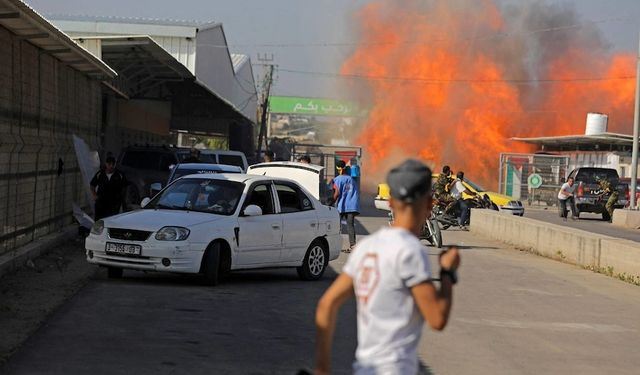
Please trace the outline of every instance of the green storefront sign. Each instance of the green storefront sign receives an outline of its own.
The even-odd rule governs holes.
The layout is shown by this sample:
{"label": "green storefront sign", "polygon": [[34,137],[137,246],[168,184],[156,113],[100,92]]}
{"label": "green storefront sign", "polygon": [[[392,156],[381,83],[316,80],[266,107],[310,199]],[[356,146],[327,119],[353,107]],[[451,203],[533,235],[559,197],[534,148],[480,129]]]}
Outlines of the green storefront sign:
{"label": "green storefront sign", "polygon": [[269,100],[269,108],[271,113],[276,114],[293,114],[306,115],[350,117],[361,116],[362,114],[356,103],[348,101],[340,100],[317,98],[294,97],[284,96],[272,96]]}

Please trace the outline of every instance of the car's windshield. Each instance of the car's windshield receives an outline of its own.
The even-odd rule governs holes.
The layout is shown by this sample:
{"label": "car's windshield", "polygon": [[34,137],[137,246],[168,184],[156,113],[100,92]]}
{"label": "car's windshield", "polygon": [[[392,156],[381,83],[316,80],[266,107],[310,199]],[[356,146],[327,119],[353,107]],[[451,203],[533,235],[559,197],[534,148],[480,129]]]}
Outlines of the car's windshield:
{"label": "car's windshield", "polygon": [[167,209],[203,212],[224,215],[232,215],[238,205],[244,189],[244,184],[237,182],[224,180],[210,179],[184,178],[175,182],[151,200],[144,208],[147,209]]}
{"label": "car's windshield", "polygon": [[467,179],[465,179],[464,182],[465,182],[470,186],[477,192],[484,192],[485,190],[485,189],[478,185]]}

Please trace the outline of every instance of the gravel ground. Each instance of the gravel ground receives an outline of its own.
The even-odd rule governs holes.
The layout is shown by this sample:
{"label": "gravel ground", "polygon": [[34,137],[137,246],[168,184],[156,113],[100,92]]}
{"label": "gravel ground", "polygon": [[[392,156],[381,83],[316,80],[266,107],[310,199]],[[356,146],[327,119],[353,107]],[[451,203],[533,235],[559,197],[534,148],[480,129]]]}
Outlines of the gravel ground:
{"label": "gravel ground", "polygon": [[2,365],[23,342],[45,322],[48,316],[86,284],[91,276],[97,272],[97,268],[90,265],[85,261],[84,248],[84,238],[77,237],[53,249],[46,254],[32,261],[28,262],[14,273],[0,278],[0,341],[0,365]]}

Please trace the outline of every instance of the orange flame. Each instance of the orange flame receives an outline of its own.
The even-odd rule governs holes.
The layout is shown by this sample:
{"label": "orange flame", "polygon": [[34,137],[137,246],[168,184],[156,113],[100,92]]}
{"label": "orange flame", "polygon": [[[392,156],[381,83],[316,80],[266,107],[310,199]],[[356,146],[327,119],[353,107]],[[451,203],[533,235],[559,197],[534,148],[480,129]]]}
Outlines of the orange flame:
{"label": "orange flame", "polygon": [[[602,112],[610,115],[609,131],[630,132],[635,88],[634,79],[616,79],[633,75],[635,60],[632,54],[612,55],[576,30],[562,31],[562,39],[552,32],[498,34],[508,32],[518,25],[510,25],[500,8],[492,0],[476,1],[453,0],[428,3],[412,1],[403,2],[379,1],[363,6],[356,16],[361,38],[359,46],[342,66],[342,74],[366,76],[366,94],[372,108],[355,142],[365,146],[369,170],[380,180],[389,167],[406,157],[418,157],[437,167],[448,163],[455,171],[464,170],[468,177],[496,188],[499,152],[534,152],[530,146],[510,141],[511,137],[583,134],[587,112]],[[584,80],[585,76],[606,79]]]}

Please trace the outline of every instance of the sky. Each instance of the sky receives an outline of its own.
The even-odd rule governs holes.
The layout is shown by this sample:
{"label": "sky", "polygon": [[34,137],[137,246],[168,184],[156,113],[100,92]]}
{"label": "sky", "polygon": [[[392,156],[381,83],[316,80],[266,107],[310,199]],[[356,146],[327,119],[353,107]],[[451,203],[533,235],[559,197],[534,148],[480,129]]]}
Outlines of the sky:
{"label": "sky", "polygon": [[[275,62],[280,69],[335,73],[339,72],[341,64],[352,52],[353,46],[317,46],[323,43],[351,43],[357,40],[357,29],[353,19],[354,11],[370,0],[189,0],[176,1],[155,0],[24,0],[42,15],[53,14],[135,17],[222,22],[231,52],[249,54],[254,64],[259,64],[258,55],[274,56]],[[542,0],[551,3],[561,3],[574,6],[585,21],[611,20],[599,24],[612,49],[634,51],[638,50],[638,33],[640,29],[640,0]],[[313,75],[308,75],[279,71],[273,94],[322,97],[344,97],[343,93],[336,92],[335,79]],[[541,1],[537,0],[496,0],[505,4]],[[262,74],[262,66],[255,66],[254,71],[258,76]]]}

